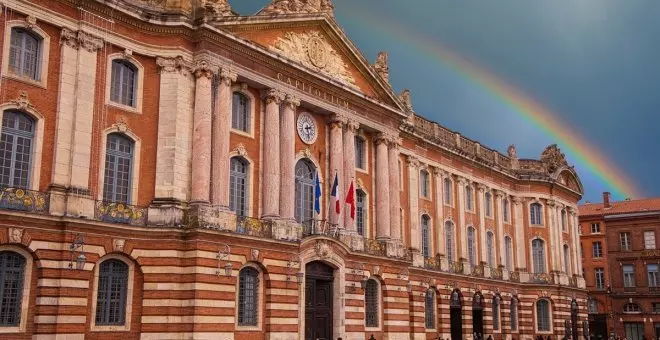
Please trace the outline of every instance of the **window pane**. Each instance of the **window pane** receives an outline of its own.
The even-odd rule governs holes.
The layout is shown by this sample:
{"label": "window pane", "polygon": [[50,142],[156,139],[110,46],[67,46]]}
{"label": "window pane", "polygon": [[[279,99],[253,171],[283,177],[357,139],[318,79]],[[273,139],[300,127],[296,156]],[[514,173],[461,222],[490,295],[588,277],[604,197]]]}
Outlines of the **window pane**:
{"label": "window pane", "polygon": [[470,227],[467,230],[467,236],[468,256],[469,264],[474,267],[476,264],[475,245],[475,241],[474,228]]}
{"label": "window pane", "polygon": [[655,236],[655,232],[653,231],[645,231],[644,234],[645,249],[652,250],[656,249]]}
{"label": "window pane", "polygon": [[445,225],[445,234],[447,259],[450,263],[453,262],[454,256],[454,239],[453,224],[450,222],[446,222]]}
{"label": "window pane", "polygon": [[495,297],[493,300],[492,306],[493,330],[499,330],[500,322],[500,313],[499,298]]}
{"label": "window pane", "polygon": [[8,251],[4,251],[0,253],[0,326],[18,326],[20,322],[22,296],[25,264],[25,258],[17,253]]}
{"label": "window pane", "polygon": [[511,302],[510,311],[510,324],[511,330],[515,330],[514,331],[518,329],[518,303],[517,299],[513,298]]}
{"label": "window pane", "polygon": [[425,298],[425,329],[435,329],[435,293],[431,290],[427,290]]}
{"label": "window pane", "polygon": [[427,258],[430,256],[430,235],[429,224],[430,220],[428,216],[424,215],[422,217],[422,252],[424,257]]}
{"label": "window pane", "polygon": [[130,203],[132,163],[132,158],[133,142],[120,134],[111,134],[107,136],[106,151],[104,181],[104,200],[111,202],[115,202]]}
{"label": "window pane", "polygon": [[242,269],[239,275],[239,295],[238,302],[239,306],[238,313],[238,325],[257,326],[258,322],[257,314],[258,316],[259,290],[259,278],[258,273],[254,268],[247,267]]}
{"label": "window pane", "polygon": [[488,232],[487,235],[487,258],[488,264],[491,268],[495,266],[494,245],[494,241],[493,239],[494,237],[492,232]]}
{"label": "window pane", "polygon": [[356,225],[358,234],[364,235],[365,229],[366,218],[365,213],[365,204],[366,196],[364,192],[360,190],[356,190]]}
{"label": "window pane", "polygon": [[444,202],[445,204],[450,205],[451,204],[452,190],[451,180],[447,178],[444,181],[444,186],[443,190]]}
{"label": "window pane", "polygon": [[137,71],[135,67],[126,61],[122,60],[113,60],[111,68],[111,79],[110,100],[117,103],[129,106],[134,106],[134,100],[136,81],[135,77]]}
{"label": "window pane", "polygon": [[249,99],[245,94],[238,92],[233,92],[232,111],[232,128],[246,132],[249,132],[250,128],[250,103]]}
{"label": "window pane", "polygon": [[310,223],[314,215],[314,191],[315,185],[314,181],[316,173],[314,166],[307,160],[301,160],[296,164],[295,205],[295,217],[297,222],[302,223]]}
{"label": "window pane", "polygon": [[537,327],[538,331],[551,331],[550,324],[550,317],[549,302],[546,300],[538,300],[536,304],[537,320]]}
{"label": "window pane", "polygon": [[20,112],[16,111],[5,111],[3,116],[2,127],[2,132],[0,138],[0,184],[11,187],[24,188],[29,188],[29,177],[31,169],[31,155],[33,146],[34,132],[34,122],[31,118]]}
{"label": "window pane", "polygon": [[534,273],[545,273],[545,264],[544,243],[542,240],[537,239],[532,241],[532,250],[534,269]]}
{"label": "window pane", "polygon": [[378,284],[374,279],[369,279],[366,284],[365,293],[365,314],[366,318],[365,323],[366,327],[378,327],[378,323],[379,319],[378,315],[379,311],[378,302]]}
{"label": "window pane", "polygon": [[230,209],[235,212],[239,216],[246,216],[248,203],[247,201],[248,165],[244,159],[237,157],[233,157],[230,161]]}
{"label": "window pane", "polygon": [[505,262],[506,270],[508,271],[512,271],[512,242],[510,237],[506,235],[505,240]]}
{"label": "window pane", "polygon": [[361,138],[356,136],[354,140],[355,146],[355,166],[358,168],[362,169],[366,169],[365,162],[365,143],[364,139]]}
{"label": "window pane", "polygon": [[117,260],[107,260],[102,262],[99,268],[99,278],[97,292],[96,325],[123,325],[125,321],[126,298],[128,282],[128,265],[121,261]]}
{"label": "window pane", "polygon": [[11,32],[9,55],[9,71],[20,76],[28,77],[35,80],[39,80],[38,72],[39,66],[41,40],[23,28],[13,28]]}

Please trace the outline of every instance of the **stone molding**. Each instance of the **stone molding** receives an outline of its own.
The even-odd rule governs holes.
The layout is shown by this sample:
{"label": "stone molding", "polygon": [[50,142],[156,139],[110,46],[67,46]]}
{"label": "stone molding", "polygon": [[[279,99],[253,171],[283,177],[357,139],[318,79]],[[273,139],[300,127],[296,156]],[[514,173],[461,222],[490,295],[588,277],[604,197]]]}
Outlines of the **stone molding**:
{"label": "stone molding", "polygon": [[284,106],[288,107],[292,110],[294,110],[298,107],[300,106],[301,102],[299,98],[291,94],[286,94],[283,99],[282,102]]}
{"label": "stone molding", "polygon": [[227,86],[228,86],[232,85],[230,84],[236,81],[238,76],[236,72],[235,72],[229,68],[225,67],[220,67],[219,70],[218,74],[221,81],[221,82]]}
{"label": "stone molding", "polygon": [[262,15],[275,15],[298,14],[326,14],[333,18],[334,14],[333,12],[334,6],[330,0],[273,0],[271,4],[264,8],[259,14]]}
{"label": "stone molding", "polygon": [[266,105],[273,103],[275,103],[279,105],[285,99],[285,95],[279,90],[278,89],[270,88],[271,89],[263,90],[262,92],[262,96],[264,100]]}
{"label": "stone molding", "polygon": [[61,41],[68,46],[75,49],[79,49],[81,47],[91,53],[94,53],[103,47],[104,41],[100,38],[88,33],[81,30],[75,31],[67,28],[63,28],[61,32],[60,37]]}
{"label": "stone molding", "polygon": [[161,73],[171,73],[180,72],[185,69],[190,69],[190,66],[186,64],[181,56],[176,57],[157,57],[156,62],[159,67],[160,67]]}

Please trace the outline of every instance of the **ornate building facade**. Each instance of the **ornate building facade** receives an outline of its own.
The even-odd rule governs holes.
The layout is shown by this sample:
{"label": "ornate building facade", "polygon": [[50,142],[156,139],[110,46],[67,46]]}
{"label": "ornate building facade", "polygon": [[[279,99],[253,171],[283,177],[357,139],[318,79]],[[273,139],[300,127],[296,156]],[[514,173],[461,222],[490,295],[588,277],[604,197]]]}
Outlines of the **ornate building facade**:
{"label": "ornate building facade", "polygon": [[273,339],[472,339],[475,334],[496,339],[530,339],[538,335],[583,337],[587,300],[579,254],[577,202],[583,194],[579,178],[556,145],[545,148],[539,160],[519,159],[513,146],[503,155],[415,113],[409,90],[396,95],[390,84],[387,53],[380,53],[374,65],[368,62],[337,25],[330,0],[275,0],[254,16],[237,16],[226,1],[147,0],[0,0],[2,31],[0,174],[0,331],[2,339]]}

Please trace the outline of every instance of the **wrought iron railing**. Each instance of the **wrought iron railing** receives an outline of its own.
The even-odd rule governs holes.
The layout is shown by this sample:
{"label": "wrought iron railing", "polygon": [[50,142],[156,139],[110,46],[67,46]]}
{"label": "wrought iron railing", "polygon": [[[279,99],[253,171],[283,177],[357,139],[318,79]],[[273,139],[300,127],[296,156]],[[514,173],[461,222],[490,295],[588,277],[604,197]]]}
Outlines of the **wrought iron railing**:
{"label": "wrought iron railing", "polygon": [[520,272],[516,271],[514,271],[510,273],[510,275],[509,280],[513,282],[520,282]]}
{"label": "wrought iron railing", "polygon": [[660,292],[660,286],[649,286],[648,289],[649,292],[652,293]]}
{"label": "wrought iron railing", "polygon": [[313,219],[302,222],[302,236],[303,238],[316,235],[330,237],[335,239],[339,239],[340,233],[340,229],[338,224],[331,223],[326,220],[320,220]]}
{"label": "wrought iron railing", "polygon": [[112,223],[118,223],[134,225],[146,225],[147,219],[147,209],[140,207],[119,202],[96,201],[95,208],[95,219],[105,222]]}
{"label": "wrought iron railing", "polygon": [[364,252],[371,255],[380,256],[385,256],[387,255],[386,250],[386,242],[381,240],[369,239],[365,238],[364,241]]}
{"label": "wrought iron railing", "polygon": [[441,260],[440,256],[436,255],[437,256],[425,258],[424,261],[424,267],[428,269],[440,271],[442,270],[441,264]]}
{"label": "wrought iron railing", "polygon": [[484,265],[482,264],[478,264],[480,265],[473,266],[472,269],[471,274],[474,276],[479,277],[483,277],[484,275]]}
{"label": "wrought iron railing", "polygon": [[457,261],[449,261],[447,271],[451,273],[463,274],[464,266],[463,262]]}
{"label": "wrought iron railing", "polygon": [[0,209],[15,210],[41,214],[49,214],[49,205],[50,197],[48,193],[18,188],[0,186]]}
{"label": "wrought iron railing", "polygon": [[504,271],[503,267],[490,267],[490,274],[491,278],[496,279],[503,279],[503,271]]}
{"label": "wrought iron railing", "polygon": [[261,219],[237,215],[236,233],[244,235],[253,236],[263,238],[272,238],[272,225],[270,221],[265,221]]}
{"label": "wrought iron railing", "polygon": [[534,273],[536,274],[531,274],[530,278],[530,282],[535,283],[549,284],[553,283],[553,280],[550,274],[546,273]]}

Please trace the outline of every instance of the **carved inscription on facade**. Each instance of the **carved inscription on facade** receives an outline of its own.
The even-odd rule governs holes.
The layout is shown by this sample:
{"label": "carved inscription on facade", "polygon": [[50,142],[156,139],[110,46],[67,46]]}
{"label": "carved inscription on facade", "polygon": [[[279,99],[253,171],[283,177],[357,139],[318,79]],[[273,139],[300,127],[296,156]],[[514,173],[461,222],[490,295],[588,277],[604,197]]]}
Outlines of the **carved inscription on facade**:
{"label": "carved inscription on facade", "polygon": [[293,86],[299,90],[310,94],[322,100],[326,101],[335,105],[338,105],[346,108],[350,108],[350,105],[348,101],[344,99],[327,92],[306,82],[285,75],[281,73],[277,73],[277,79],[291,86]]}

